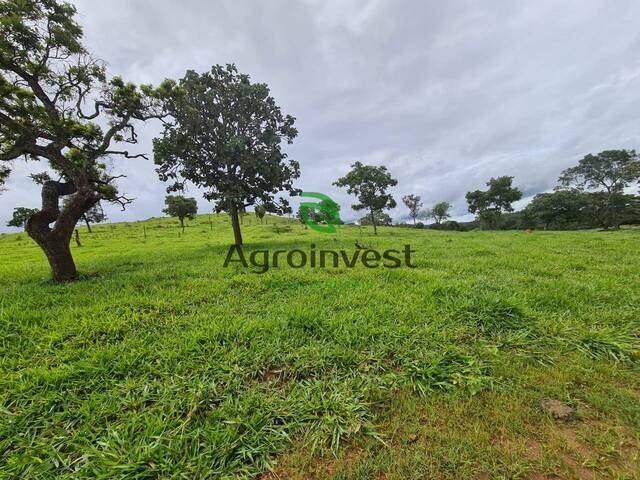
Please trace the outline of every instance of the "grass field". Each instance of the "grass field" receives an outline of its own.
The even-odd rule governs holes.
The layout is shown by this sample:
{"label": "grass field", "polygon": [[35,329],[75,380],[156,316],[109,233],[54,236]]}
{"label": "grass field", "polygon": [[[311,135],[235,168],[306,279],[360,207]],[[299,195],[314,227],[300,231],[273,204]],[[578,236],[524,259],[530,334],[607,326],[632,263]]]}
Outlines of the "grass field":
{"label": "grass field", "polygon": [[[369,229],[344,226],[335,234],[316,233],[280,218],[278,227],[244,220],[246,249],[326,248],[352,250],[356,241],[381,250],[412,245],[416,268],[273,268],[261,275],[239,266],[221,267],[232,235],[226,216],[198,217],[182,235],[174,219],[155,219],[139,223],[96,226],[93,235],[81,229],[82,248],[72,247],[83,281],[58,286],[51,283],[45,258],[25,234],[0,236],[0,478],[189,478],[337,479],[640,478],[640,229],[615,232],[444,232],[384,227],[376,238]],[[559,399],[577,410],[569,421],[555,421],[539,405],[543,398]]]}

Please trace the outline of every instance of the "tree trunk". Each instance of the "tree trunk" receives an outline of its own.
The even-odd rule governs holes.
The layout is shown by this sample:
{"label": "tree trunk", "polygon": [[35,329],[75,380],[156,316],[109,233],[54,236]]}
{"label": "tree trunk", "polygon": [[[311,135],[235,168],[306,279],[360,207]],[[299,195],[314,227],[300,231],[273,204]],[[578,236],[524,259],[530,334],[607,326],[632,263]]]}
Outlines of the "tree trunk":
{"label": "tree trunk", "polygon": [[53,279],[56,283],[60,283],[78,280],[78,274],[71,252],[69,243],[71,239],[51,233],[42,238],[34,239],[44,252],[46,256],[52,271]]}
{"label": "tree trunk", "polygon": [[[30,237],[38,244],[45,254],[51,267],[54,281],[59,283],[77,280],[78,275],[69,245],[77,223],[87,211],[97,203],[99,199],[94,191],[85,189],[79,191],[73,183],[66,183],[54,181],[48,181],[43,184],[42,191],[42,208],[27,220],[25,228]],[[74,196],[61,213],[59,207],[59,197],[74,194]],[[53,229],[48,225],[55,222]]]}
{"label": "tree trunk", "polygon": [[240,246],[243,244],[239,220],[239,216],[238,209],[234,204],[230,210],[231,220],[234,236],[234,241],[235,245]]}
{"label": "tree trunk", "polygon": [[86,215],[83,215],[83,218],[86,225],[88,229],[88,233],[92,233],[92,231],[90,223]]}
{"label": "tree trunk", "polygon": [[374,229],[374,235],[377,235],[377,229],[375,219],[374,211],[372,209],[370,214],[372,222]]}
{"label": "tree trunk", "polygon": [[185,228],[184,223],[184,218],[180,217],[179,219],[182,231],[183,235],[184,233]]}

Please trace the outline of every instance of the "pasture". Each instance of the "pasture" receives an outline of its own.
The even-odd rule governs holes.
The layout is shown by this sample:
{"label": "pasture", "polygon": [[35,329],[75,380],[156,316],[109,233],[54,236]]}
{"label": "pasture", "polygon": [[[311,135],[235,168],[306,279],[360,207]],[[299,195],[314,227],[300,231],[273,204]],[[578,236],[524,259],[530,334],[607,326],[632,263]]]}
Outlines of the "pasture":
{"label": "pasture", "polygon": [[[289,220],[270,217],[265,225],[248,216],[244,222],[245,250],[316,248],[355,250],[355,242],[380,250],[412,246],[414,268],[345,268],[291,268],[284,263],[261,274],[237,264],[222,267],[232,237],[227,216],[200,216],[182,234],[175,219],[95,226],[92,235],[80,228],[82,247],[72,246],[82,281],[54,286],[45,257],[25,233],[0,236],[0,478],[190,478],[335,479],[640,478],[640,229],[611,232],[445,232],[383,227],[376,237],[369,228],[342,225],[335,234],[317,233]],[[547,398],[560,400],[576,411],[566,420],[553,419],[539,404]]]}

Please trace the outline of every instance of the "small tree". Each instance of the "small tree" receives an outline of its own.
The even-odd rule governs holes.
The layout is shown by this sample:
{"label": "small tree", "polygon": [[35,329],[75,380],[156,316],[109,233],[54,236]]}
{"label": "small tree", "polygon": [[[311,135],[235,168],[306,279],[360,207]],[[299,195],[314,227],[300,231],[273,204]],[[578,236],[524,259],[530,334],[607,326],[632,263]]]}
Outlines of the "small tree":
{"label": "small tree", "polygon": [[266,214],[266,208],[262,205],[257,205],[254,209],[254,213],[259,220],[261,224]]}
{"label": "small tree", "polygon": [[165,202],[166,208],[162,211],[167,215],[178,218],[183,232],[185,228],[184,222],[185,218],[190,220],[194,219],[197,213],[197,202],[195,198],[186,198],[182,196],[175,196],[169,195],[165,197]]}
{"label": "small tree", "polygon": [[624,188],[640,180],[640,158],[634,150],[607,150],[596,155],[588,154],[582,159],[577,166],[564,170],[559,179],[561,185],[567,187],[573,185],[579,189],[604,190],[602,212],[600,216],[604,221],[604,228],[614,227],[618,228],[621,214],[619,196],[623,192]]}
{"label": "small tree", "polygon": [[403,202],[409,210],[409,214],[413,221],[414,227],[416,224],[416,218],[419,216],[420,210],[423,205],[421,201],[421,197],[413,194],[402,197]]}
{"label": "small tree", "polygon": [[217,66],[202,74],[190,71],[164,95],[166,107],[172,118],[165,126],[162,136],[154,140],[155,161],[158,166],[157,171],[162,181],[173,181],[167,191],[179,191],[187,180],[205,189],[205,199],[216,202],[216,211],[225,211],[230,214],[236,245],[242,245],[239,215],[245,207],[260,204],[270,212],[281,214],[292,212],[286,199],[276,199],[276,193],[286,190],[291,196],[300,193],[293,186],[293,181],[300,175],[298,163],[288,159],[281,146],[282,142],[291,143],[297,135],[293,117],[283,114],[270,95],[267,85],[251,83],[249,76],[239,73],[235,65]]}
{"label": "small tree", "polygon": [[19,228],[24,228],[28,219],[38,211],[37,209],[34,209],[22,207],[19,207],[14,209],[13,215],[11,220],[7,224],[7,226]]}
{"label": "small tree", "polygon": [[503,212],[513,212],[512,203],[522,198],[522,193],[518,188],[512,187],[513,176],[504,176],[496,178],[491,178],[486,185],[490,188],[486,191],[475,190],[466,194],[469,212],[477,214],[479,220],[482,224],[491,229],[496,228]]}
{"label": "small tree", "polygon": [[374,212],[381,212],[386,209],[391,209],[395,207],[396,203],[392,196],[386,192],[387,188],[397,185],[397,180],[393,179],[385,166],[378,167],[374,166],[364,165],[360,162],[357,162],[352,165],[352,170],[345,176],[337,180],[334,184],[339,187],[347,187],[347,192],[356,196],[359,202],[351,206],[355,211],[359,210],[368,209],[372,224],[374,227],[374,234],[377,234],[377,224]]}
{"label": "small tree", "polygon": [[426,218],[432,218],[437,226],[438,225],[450,218],[449,210],[451,209],[451,204],[447,202],[439,202],[430,209],[426,210],[422,215]]}

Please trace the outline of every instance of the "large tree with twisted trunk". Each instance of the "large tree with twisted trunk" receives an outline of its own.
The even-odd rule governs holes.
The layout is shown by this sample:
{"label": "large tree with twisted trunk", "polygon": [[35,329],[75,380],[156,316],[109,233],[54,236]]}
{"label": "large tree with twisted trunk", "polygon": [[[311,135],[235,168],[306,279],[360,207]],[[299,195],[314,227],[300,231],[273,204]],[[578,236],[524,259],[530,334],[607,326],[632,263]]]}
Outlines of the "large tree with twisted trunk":
{"label": "large tree with twisted trunk", "polygon": [[[71,236],[79,219],[101,200],[119,202],[123,207],[131,200],[119,193],[114,183],[118,176],[109,173],[105,160],[111,154],[133,159],[144,155],[130,155],[126,149],[113,146],[119,144],[135,144],[137,140],[134,122],[163,116],[154,97],[157,91],[148,86],[138,87],[117,77],[107,81],[103,64],[91,57],[81,43],[83,29],[73,20],[76,12],[72,5],[54,0],[0,0],[0,183],[8,174],[12,161],[19,158],[47,162],[52,174],[41,182],[42,207],[26,220],[26,232],[43,250],[50,264],[55,282],[75,280],[78,275],[69,247]],[[61,208],[59,198],[70,195],[70,200]],[[89,112],[85,112],[86,105],[90,103]]]}

